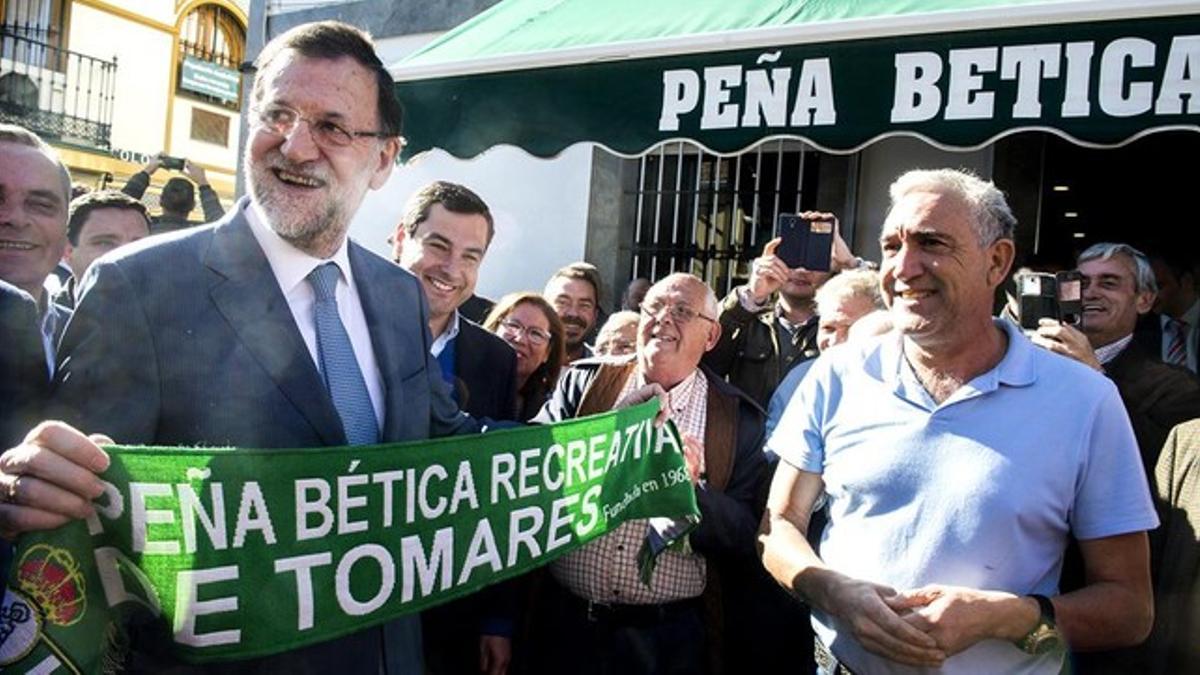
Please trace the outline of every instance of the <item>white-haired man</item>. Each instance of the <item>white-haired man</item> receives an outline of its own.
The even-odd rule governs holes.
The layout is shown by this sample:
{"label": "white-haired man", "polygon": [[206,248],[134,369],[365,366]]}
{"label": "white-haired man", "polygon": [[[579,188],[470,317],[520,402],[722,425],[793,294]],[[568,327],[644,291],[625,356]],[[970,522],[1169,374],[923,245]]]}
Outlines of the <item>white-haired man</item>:
{"label": "white-haired man", "polygon": [[[892,206],[881,232],[882,289],[896,328],[887,336],[829,354],[815,365],[797,393],[808,404],[790,406],[766,446],[781,456],[760,538],[766,568],[813,607],[818,666],[825,672],[892,673],[924,668],[947,673],[1009,672],[1058,673],[1062,667],[1064,641],[1081,650],[1133,644],[1145,638],[1153,616],[1146,532],[1157,524],[1130,425],[1115,387],[1096,371],[1033,346],[1014,325],[991,318],[994,290],[1007,277],[1014,253],[1014,219],[1001,193],[991,184],[957,170],[907,172],[891,186]],[[1088,573],[1085,587],[1058,595],[1057,584],[1068,535],[1078,538]],[[829,522],[822,533],[820,558],[804,538],[813,506],[823,492],[828,498]]]}
{"label": "white-haired man", "polygon": [[[706,639],[701,598],[713,573],[721,571],[720,600],[732,615],[748,616],[734,607],[749,597],[737,591],[746,582],[753,563],[753,542],[758,513],[755,502],[763,479],[762,412],[745,394],[700,367],[701,356],[715,345],[720,335],[715,294],[702,280],[689,274],[675,273],[652,285],[641,304],[636,354],[618,362],[611,357],[579,360],[564,374],[536,421],[549,423],[604,411],[643,384],[656,384],[666,390],[672,417],[688,443],[687,461],[702,518],[699,527],[689,535],[690,549],[664,551],[647,586],[639,580],[637,557],[647,530],[647,520],[633,521],[551,564],[553,580],[539,605],[537,672],[558,674],[568,662],[576,673],[704,673]],[[727,643],[738,644],[745,622],[726,631]]]}

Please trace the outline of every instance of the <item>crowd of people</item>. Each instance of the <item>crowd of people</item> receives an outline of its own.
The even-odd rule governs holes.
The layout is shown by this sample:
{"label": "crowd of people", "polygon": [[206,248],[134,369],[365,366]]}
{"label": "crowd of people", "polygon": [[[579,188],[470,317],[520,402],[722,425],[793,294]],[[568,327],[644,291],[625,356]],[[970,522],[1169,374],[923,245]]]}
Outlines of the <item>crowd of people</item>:
{"label": "crowd of people", "polygon": [[[940,672],[1188,672],[1200,669],[1200,535],[1200,381],[1197,376],[1200,299],[1189,262],[1117,242],[1092,245],[1073,264],[1083,278],[1081,323],[1042,318],[1036,329],[1022,330],[1015,304],[994,313],[997,294],[1013,288],[1015,221],[1002,193],[990,183],[955,169],[908,171],[893,183],[878,263],[854,255],[827,211],[800,214],[835,231],[828,272],[787,267],[772,240],[753,261],[748,281],[722,298],[691,273],[631,281],[610,315],[597,268],[583,261],[564,265],[540,289],[515,292],[491,302],[474,292],[497,225],[486,202],[466,186],[439,180],[413,194],[391,237],[391,261],[346,238],[349,223],[367,191],[385,184],[400,148],[402,110],[368,36],[345,24],[325,22],[295,28],[269,43],[257,61],[245,169],[248,194],[226,215],[193,166],[208,226],[185,226],[195,203],[190,181],[172,178],[154,218],[139,200],[159,166],[156,158],[122,190],[72,195],[69,173],[51,147],[21,127],[0,125],[0,444],[0,532],[7,541],[91,515],[108,443],[283,448],[358,445],[477,433],[498,422],[550,424],[660,396],[681,434],[702,520],[684,549],[665,551],[648,584],[639,580],[637,556],[647,523],[633,520],[527,577],[346,637],[257,659],[194,668],[225,672],[502,673]],[[122,667],[135,672],[183,668],[168,649],[132,631]],[[53,298],[44,281],[65,260],[73,274]]]}

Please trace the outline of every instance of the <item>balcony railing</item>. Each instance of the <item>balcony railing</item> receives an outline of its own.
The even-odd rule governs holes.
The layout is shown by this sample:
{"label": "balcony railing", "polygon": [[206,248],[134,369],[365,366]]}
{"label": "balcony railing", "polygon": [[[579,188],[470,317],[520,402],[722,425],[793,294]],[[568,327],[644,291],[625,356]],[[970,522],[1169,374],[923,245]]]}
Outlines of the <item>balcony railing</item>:
{"label": "balcony railing", "polygon": [[99,149],[109,149],[115,92],[116,59],[107,61],[70,51],[35,39],[25,27],[0,25],[0,121],[18,124],[37,133],[46,140]]}

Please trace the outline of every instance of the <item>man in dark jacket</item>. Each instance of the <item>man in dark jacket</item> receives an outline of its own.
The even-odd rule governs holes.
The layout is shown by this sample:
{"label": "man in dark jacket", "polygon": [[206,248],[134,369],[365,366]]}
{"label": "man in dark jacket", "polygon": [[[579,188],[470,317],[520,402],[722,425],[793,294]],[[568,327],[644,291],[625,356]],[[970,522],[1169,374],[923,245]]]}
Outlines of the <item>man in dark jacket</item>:
{"label": "man in dark jacket", "polygon": [[804,212],[799,215],[809,221],[828,222],[835,232],[831,261],[832,272],[809,271],[803,268],[790,268],[774,253],[782,240],[774,239],[767,243],[761,256],[753,261],[749,284],[735,288],[722,300],[719,319],[722,331],[720,342],[704,357],[704,364],[744,391],[764,408],[781,380],[799,363],[815,358],[819,352],[817,341],[818,319],[815,303],[815,292],[835,271],[869,265],[855,257],[837,233],[837,220],[832,213]]}
{"label": "man in dark jacket", "polygon": [[[1046,348],[1073,358],[1104,372],[1116,385],[1131,422],[1152,491],[1161,491],[1156,485],[1155,466],[1170,431],[1177,425],[1200,416],[1200,380],[1183,367],[1163,363],[1156,354],[1139,345],[1134,335],[1139,319],[1152,309],[1157,291],[1153,271],[1145,255],[1129,245],[1117,243],[1098,243],[1085,250],[1079,257],[1078,266],[1083,276],[1083,331],[1045,319],[1032,339]],[[1081,673],[1125,673],[1140,669],[1146,658],[1142,648],[1074,654],[1075,669]],[[1065,592],[1081,587],[1085,571],[1077,548],[1073,541],[1064,558],[1061,586]],[[1151,570],[1157,574],[1160,558]]]}
{"label": "man in dark jacket", "polygon": [[1132,423],[1148,476],[1152,480],[1157,457],[1171,429],[1180,423],[1200,416],[1200,380],[1184,368],[1163,363],[1156,354],[1141,348],[1134,336],[1139,319],[1150,311],[1156,296],[1155,276],[1145,255],[1129,245],[1117,243],[1098,243],[1085,250],[1078,259],[1078,267],[1084,277],[1082,331],[1047,320],[1032,339],[1043,347],[1076,359],[1105,373],[1116,384]]}
{"label": "man in dark jacket", "polygon": [[[204,168],[188,160],[184,160],[182,170],[189,178],[171,177],[164,185],[160,193],[159,202],[162,213],[152,218],[151,234],[155,234],[183,229],[194,225],[218,221],[225,213],[216,191],[210,186]],[[151,181],[151,177],[162,165],[163,155],[159,154],[149,160],[144,169],[132,175],[121,191],[136,199],[142,199]],[[190,214],[195,206],[197,189],[193,184],[197,185],[204,219],[198,222],[189,221]]]}

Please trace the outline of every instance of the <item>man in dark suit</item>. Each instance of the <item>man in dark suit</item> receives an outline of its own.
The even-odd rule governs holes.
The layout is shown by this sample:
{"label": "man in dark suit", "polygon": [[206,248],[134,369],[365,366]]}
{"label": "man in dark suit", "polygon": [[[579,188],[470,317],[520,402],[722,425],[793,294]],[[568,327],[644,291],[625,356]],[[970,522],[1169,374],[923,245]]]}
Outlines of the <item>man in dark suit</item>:
{"label": "man in dark suit", "polygon": [[150,220],[145,206],[125,193],[114,190],[99,190],[84,194],[72,201],[67,229],[66,257],[71,263],[72,276],[54,297],[53,301],[67,308],[74,308],[77,287],[92,262],[101,256],[124,245],[143,238],[150,234]]}
{"label": "man in dark suit", "polygon": [[[416,278],[346,239],[348,225],[367,190],[383,185],[399,149],[401,113],[388,76],[365,33],[344,24],[324,22],[297,27],[272,41],[258,58],[246,161],[250,197],[218,223],[134,244],[95,264],[85,278],[78,308],[64,339],[54,407],[74,427],[47,421],[33,431],[30,442],[0,455],[0,489],[17,487],[11,501],[0,505],[0,530],[7,538],[24,531],[51,528],[89,513],[88,500],[101,494],[96,472],[107,466],[107,456],[83,431],[103,433],[123,443],[293,448],[412,440],[476,430],[478,425],[455,407],[430,351],[426,304]],[[209,667],[220,672],[282,672],[421,673],[419,621],[408,617],[377,628],[274,656]],[[155,649],[164,645],[133,635],[129,670],[177,667]]]}
{"label": "man in dark suit", "polygon": [[460,406],[471,415],[512,420],[515,395],[515,354],[508,344],[461,315],[461,307],[473,294],[484,257],[494,235],[494,221],[486,203],[476,194],[464,186],[444,181],[436,181],[419,190],[409,199],[404,216],[389,240],[393,247],[393,260],[418,278],[429,304],[429,328],[434,340],[432,350]]}
{"label": "man in dark suit", "polygon": [[[486,251],[494,235],[494,220],[485,202],[469,188],[453,183],[436,180],[411,196],[403,217],[391,239],[394,261],[419,279],[429,304],[429,329],[434,339],[430,349],[460,406],[473,416],[509,421],[515,417],[516,353],[506,342],[461,315],[461,307],[472,296]],[[514,598],[512,584],[506,584],[425,612],[422,620],[428,671],[437,675],[479,671],[501,675],[510,661]]]}
{"label": "man in dark suit", "polygon": [[1191,260],[1185,253],[1191,250],[1186,247],[1171,249],[1161,249],[1149,256],[1158,289],[1152,312],[1139,319],[1134,340],[1148,353],[1168,363],[1196,372],[1200,353],[1200,297],[1195,286],[1196,280]]}
{"label": "man in dark suit", "polygon": [[[1134,338],[1139,318],[1150,312],[1157,291],[1153,271],[1145,255],[1127,244],[1100,243],[1087,248],[1078,258],[1078,267],[1083,276],[1083,333],[1069,326],[1041,326],[1033,341],[1103,371],[1116,385],[1131,422],[1148,480],[1154,487],[1156,462],[1172,427],[1200,416],[1200,380],[1184,368],[1163,363],[1154,352],[1148,352]],[[1074,663],[1079,673],[1121,673],[1136,670],[1145,662],[1145,654],[1140,647],[1091,653],[1075,653]],[[1084,576],[1083,561],[1072,541],[1064,560],[1061,582],[1064,591],[1081,587]]]}

